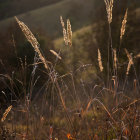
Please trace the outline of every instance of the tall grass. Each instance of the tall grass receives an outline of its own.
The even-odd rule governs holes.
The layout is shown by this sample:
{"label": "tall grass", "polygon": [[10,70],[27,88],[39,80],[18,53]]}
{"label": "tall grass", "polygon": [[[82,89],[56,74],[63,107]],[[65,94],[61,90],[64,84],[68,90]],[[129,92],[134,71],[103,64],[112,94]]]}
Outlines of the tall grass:
{"label": "tall grass", "polygon": [[[81,76],[80,80],[80,84],[76,84],[76,71],[80,73],[79,69],[73,72],[69,71],[65,75],[60,75],[55,68],[56,64],[59,60],[62,61],[61,54],[56,52],[54,49],[49,51],[55,56],[57,60],[54,65],[46,59],[41,50],[38,41],[28,27],[16,17],[16,20],[23,33],[32,46],[35,52],[33,68],[31,75],[30,82],[26,78],[27,69],[26,57],[24,62],[20,60],[24,78],[20,82],[23,87],[24,98],[16,98],[17,103],[15,107],[11,105],[4,112],[0,124],[1,129],[0,134],[0,139],[22,139],[28,139],[26,140],[34,139],[41,140],[45,139],[52,140],[92,140],[103,139],[107,140],[118,139],[140,139],[140,130],[139,126],[140,122],[139,101],[140,101],[139,96],[137,97],[129,93],[126,89],[127,80],[131,66],[135,70],[133,56],[125,48],[126,55],[128,58],[128,65],[126,68],[126,77],[123,86],[119,86],[118,78],[118,67],[119,59],[117,51],[121,48],[113,48],[112,41],[112,36],[111,29],[113,4],[114,0],[104,0],[106,6],[107,16],[109,27],[108,54],[108,63],[107,67],[108,68],[103,67],[104,62],[102,57],[102,53],[98,48],[98,62],[101,75],[107,68],[107,83],[102,84],[86,85]],[[33,90],[39,79],[35,79],[36,69],[41,63],[44,67],[43,72],[48,79],[40,89],[44,89],[42,94],[39,90],[37,95],[33,98]],[[61,16],[60,18],[65,45],[68,46],[72,47],[72,32],[70,20],[67,20],[67,30]],[[125,34],[127,17],[127,9],[122,24],[120,35],[120,41]],[[131,90],[135,95],[135,91],[139,91],[139,80],[135,71],[136,80],[134,78],[134,86]],[[111,60],[113,64],[113,68],[110,67],[109,61]],[[29,84],[29,90],[27,90],[27,81]],[[110,49],[111,51],[112,57],[110,57]],[[7,80],[12,81],[11,77]],[[103,74],[101,79],[104,80]],[[10,85],[12,89],[13,83]],[[81,66],[85,69],[86,66]]]}

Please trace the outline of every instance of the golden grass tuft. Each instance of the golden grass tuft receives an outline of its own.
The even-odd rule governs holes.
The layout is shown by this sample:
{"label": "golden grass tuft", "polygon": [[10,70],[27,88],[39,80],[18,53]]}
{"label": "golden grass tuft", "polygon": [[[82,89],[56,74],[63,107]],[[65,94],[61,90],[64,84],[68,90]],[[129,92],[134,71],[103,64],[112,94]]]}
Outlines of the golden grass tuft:
{"label": "golden grass tuft", "polygon": [[12,105],[8,107],[5,111],[1,120],[1,122],[4,122],[7,116],[11,110],[12,109]]}
{"label": "golden grass tuft", "polygon": [[124,36],[126,29],[127,18],[128,12],[128,8],[125,13],[124,18],[122,22],[122,24],[120,36],[120,40],[122,40],[123,35]]}

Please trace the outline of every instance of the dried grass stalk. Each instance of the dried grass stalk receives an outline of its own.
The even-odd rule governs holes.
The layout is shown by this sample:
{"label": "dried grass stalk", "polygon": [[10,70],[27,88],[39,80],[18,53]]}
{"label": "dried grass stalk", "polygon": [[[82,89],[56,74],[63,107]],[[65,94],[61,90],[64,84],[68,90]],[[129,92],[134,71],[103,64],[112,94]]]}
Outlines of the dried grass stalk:
{"label": "dried grass stalk", "polygon": [[101,73],[103,71],[103,67],[102,63],[101,54],[100,50],[98,48],[98,62]]}
{"label": "dried grass stalk", "polygon": [[124,36],[126,29],[127,18],[128,12],[128,8],[125,13],[124,20],[123,18],[122,24],[120,38],[121,41],[123,36]]}
{"label": "dried grass stalk", "polygon": [[116,49],[113,49],[114,59],[114,68],[117,69],[117,60]]}
{"label": "dried grass stalk", "polygon": [[4,122],[7,116],[11,110],[12,109],[12,105],[8,107],[5,111],[1,120],[1,122]]}
{"label": "dried grass stalk", "polygon": [[128,75],[132,64],[132,61],[129,61],[127,68],[126,75]]}
{"label": "dried grass stalk", "polygon": [[45,59],[39,49],[40,44],[39,44],[37,40],[30,30],[23,22],[19,21],[19,20],[16,16],[15,18],[22,31],[27,39],[31,44],[35,51],[36,53],[37,51],[37,55],[38,54],[40,59],[44,65],[46,69],[48,69],[48,65]]}
{"label": "dried grass stalk", "polygon": [[61,60],[62,59],[59,54],[54,51],[55,50],[51,50],[49,51],[59,59]]}
{"label": "dried grass stalk", "polygon": [[127,49],[125,47],[125,51],[127,55],[129,61],[128,64],[127,68],[126,75],[128,75],[131,67],[131,65],[135,64],[133,62],[133,58],[132,57],[129,53]]}
{"label": "dried grass stalk", "polygon": [[106,6],[107,16],[109,25],[112,21],[112,12],[114,0],[104,0]]}

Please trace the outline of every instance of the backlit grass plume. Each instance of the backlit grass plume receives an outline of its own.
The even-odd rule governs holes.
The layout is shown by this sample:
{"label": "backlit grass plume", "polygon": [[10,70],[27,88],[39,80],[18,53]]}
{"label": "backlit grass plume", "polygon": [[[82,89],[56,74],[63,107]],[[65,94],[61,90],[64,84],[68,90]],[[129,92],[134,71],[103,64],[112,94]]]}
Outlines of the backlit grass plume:
{"label": "backlit grass plume", "polygon": [[70,20],[68,18],[67,23],[67,37],[69,46],[72,46],[72,32]]}
{"label": "backlit grass plume", "polygon": [[40,45],[35,37],[27,26],[16,17],[15,18],[22,31],[27,39],[31,44],[33,47],[35,51],[36,53],[37,51],[37,55],[38,54],[40,59],[44,65],[46,69],[48,69],[48,65],[40,50],[39,47]]}
{"label": "backlit grass plume", "polygon": [[123,35],[124,36],[126,28],[127,18],[128,12],[128,8],[125,13],[124,20],[123,18],[122,24],[120,36],[120,40],[122,40]]}
{"label": "backlit grass plume", "polygon": [[63,34],[65,45],[68,45],[67,32],[65,26],[65,24],[63,20],[62,16],[60,16],[60,19],[63,31]]}
{"label": "backlit grass plume", "polygon": [[72,33],[71,24],[69,19],[67,19],[67,30],[66,30],[64,22],[62,16],[60,16],[60,21],[62,26],[63,32],[64,41],[66,46],[68,46],[66,45],[72,46]]}
{"label": "backlit grass plume", "polygon": [[114,0],[104,0],[106,6],[107,16],[109,24],[112,22],[112,12]]}

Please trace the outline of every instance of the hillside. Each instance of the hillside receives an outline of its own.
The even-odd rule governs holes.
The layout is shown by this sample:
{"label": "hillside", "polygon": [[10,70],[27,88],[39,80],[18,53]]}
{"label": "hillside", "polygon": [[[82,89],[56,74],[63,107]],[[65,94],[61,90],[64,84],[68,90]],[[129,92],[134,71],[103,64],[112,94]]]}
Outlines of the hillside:
{"label": "hillside", "polygon": [[[90,24],[91,20],[90,15],[91,17],[91,13],[95,13],[92,11],[94,11],[93,6],[94,8],[94,4],[93,0],[89,0],[88,4],[87,2],[86,4],[84,0],[64,0],[60,2],[58,2],[58,3],[43,7],[36,10],[33,10],[24,14],[22,14],[18,15],[18,18],[23,21],[32,29],[40,28],[41,29],[56,37],[60,35],[61,31],[61,26],[59,20],[60,15],[62,15],[64,19],[69,18],[70,18],[73,29],[74,30],[76,30],[86,25]],[[9,18],[0,22],[0,30],[3,30],[11,24],[14,20],[13,18]]]}
{"label": "hillside", "polygon": [[46,4],[46,6],[52,4],[62,1],[60,0],[50,0],[52,1],[48,0],[1,0],[0,5],[0,20],[5,19],[9,17],[11,17],[18,14],[24,13],[30,11],[34,9],[39,9],[37,8],[44,7]]}
{"label": "hillside", "polygon": [[[75,31],[86,26],[90,25],[91,23],[92,22],[98,18],[99,14],[97,11],[103,11],[105,10],[104,1],[100,2],[96,0],[88,0],[88,3],[85,3],[85,0],[62,0],[58,2],[58,0],[52,0],[50,5],[45,5],[46,4],[48,3],[48,0],[38,0],[35,2],[33,2],[33,0],[28,1],[26,0],[21,0],[20,4],[21,3],[23,3],[23,7],[22,8],[30,2],[31,3],[27,6],[35,7],[31,5],[37,5],[38,2],[38,7],[42,4],[44,4],[44,6],[37,9],[26,12],[23,14],[16,14],[20,20],[21,20],[27,24],[31,29],[32,30],[41,30],[45,32],[49,35],[54,37],[55,38],[62,36],[62,32],[60,23],[59,18],[61,14],[66,22],[67,17],[68,18],[70,19],[72,26],[72,30]],[[0,21],[0,29],[1,31],[5,31],[11,24],[15,22],[15,20],[12,16],[12,18],[10,18]],[[134,1],[138,4],[135,4],[135,8],[139,6],[138,1]],[[13,0],[13,2],[15,1],[17,0]],[[139,14],[138,10],[137,13],[138,14]],[[127,4],[124,5],[128,6]],[[17,5],[19,4],[17,3],[16,3]]]}

